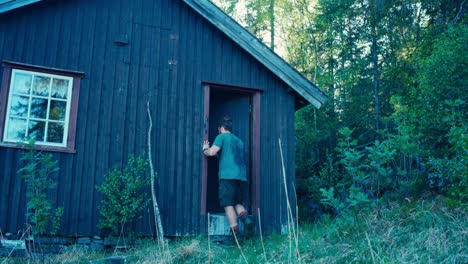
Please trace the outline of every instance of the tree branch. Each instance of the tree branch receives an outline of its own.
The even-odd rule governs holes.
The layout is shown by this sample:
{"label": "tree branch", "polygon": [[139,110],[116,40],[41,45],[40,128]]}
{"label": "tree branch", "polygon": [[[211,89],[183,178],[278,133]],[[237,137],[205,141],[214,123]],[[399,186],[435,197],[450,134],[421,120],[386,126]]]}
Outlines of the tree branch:
{"label": "tree branch", "polygon": [[455,24],[460,17],[461,13],[462,14],[464,3],[465,5],[466,0],[464,0],[460,5],[459,11],[457,13],[455,17],[452,21],[452,24]]}

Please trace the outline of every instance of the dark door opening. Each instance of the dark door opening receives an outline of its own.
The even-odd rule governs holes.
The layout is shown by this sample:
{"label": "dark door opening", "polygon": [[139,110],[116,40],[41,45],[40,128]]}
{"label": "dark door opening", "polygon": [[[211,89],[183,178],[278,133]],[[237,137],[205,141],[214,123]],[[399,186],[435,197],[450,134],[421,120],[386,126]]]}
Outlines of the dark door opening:
{"label": "dark door opening", "polygon": [[[220,119],[225,115],[229,115],[233,120],[233,133],[237,135],[244,143],[245,157],[247,168],[247,174],[248,182],[246,183],[244,205],[250,214],[256,214],[260,203],[260,193],[259,189],[260,183],[260,168],[259,164],[260,158],[260,96],[262,91],[254,89],[246,89],[238,87],[233,87],[207,83],[204,86],[204,140],[209,140],[211,145],[218,134],[218,124]],[[218,201],[218,161],[216,157],[212,157],[208,158],[204,156],[203,161],[202,177],[201,200],[201,215],[209,213],[213,216],[222,216],[213,222],[225,222],[228,235],[229,233],[229,226],[225,220],[224,213],[224,208],[221,208]]]}
{"label": "dark door opening", "polygon": [[[215,138],[218,134],[218,125],[221,118],[226,115],[231,117],[233,121],[233,133],[241,139],[244,143],[244,155],[246,163],[248,181],[245,187],[244,205],[246,209],[250,208],[250,187],[248,183],[252,181],[250,180],[251,170],[251,136],[252,132],[251,117],[251,109],[252,99],[250,94],[242,94],[237,91],[221,89],[211,89],[210,94],[209,119],[209,134],[208,138],[211,144],[213,143]],[[212,214],[219,213],[224,213],[224,209],[219,205],[218,198],[218,172],[219,166],[218,157],[208,157],[207,174],[207,188],[206,211]]]}

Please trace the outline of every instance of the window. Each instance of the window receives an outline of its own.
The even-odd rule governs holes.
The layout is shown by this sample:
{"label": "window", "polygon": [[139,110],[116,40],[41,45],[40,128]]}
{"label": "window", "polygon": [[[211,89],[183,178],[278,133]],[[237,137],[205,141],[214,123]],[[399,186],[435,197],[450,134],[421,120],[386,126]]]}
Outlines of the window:
{"label": "window", "polygon": [[28,139],[35,139],[37,148],[41,149],[74,152],[74,139],[76,123],[77,98],[79,87],[80,74],[61,70],[36,67],[22,64],[4,63],[4,71],[2,87],[0,98],[0,130],[2,138],[2,146],[15,146],[19,142],[23,142]]}

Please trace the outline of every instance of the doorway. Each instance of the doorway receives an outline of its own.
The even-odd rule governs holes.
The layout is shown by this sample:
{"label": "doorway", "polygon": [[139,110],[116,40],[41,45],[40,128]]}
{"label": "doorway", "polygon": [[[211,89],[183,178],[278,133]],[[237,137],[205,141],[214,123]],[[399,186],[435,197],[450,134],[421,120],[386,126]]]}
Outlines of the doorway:
{"label": "doorway", "polygon": [[[229,87],[212,84],[205,84],[204,89],[205,93],[204,128],[204,139],[208,139],[211,145],[218,134],[218,124],[220,119],[226,115],[231,117],[233,122],[233,133],[241,139],[244,143],[245,158],[247,171],[247,182],[245,186],[244,201],[244,205],[249,213],[253,213],[257,210],[259,194],[258,195],[259,153],[259,129],[260,91],[252,89],[247,89],[235,87]],[[224,209],[219,205],[218,198],[218,173],[219,165],[217,157],[204,157],[203,165],[201,213],[213,215],[224,215]]]}

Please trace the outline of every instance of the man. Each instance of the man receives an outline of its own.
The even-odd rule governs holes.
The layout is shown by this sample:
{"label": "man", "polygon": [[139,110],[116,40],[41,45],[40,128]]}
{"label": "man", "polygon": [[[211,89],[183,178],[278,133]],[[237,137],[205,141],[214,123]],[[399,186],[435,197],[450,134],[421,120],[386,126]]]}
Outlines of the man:
{"label": "man", "polygon": [[225,213],[233,233],[237,235],[238,231],[237,215],[243,221],[247,235],[251,235],[253,227],[253,222],[248,215],[243,205],[244,188],[244,184],[247,180],[246,173],[246,166],[244,156],[244,145],[241,139],[240,139],[232,133],[232,121],[230,117],[225,116],[220,121],[218,128],[219,135],[215,139],[214,144],[210,147],[208,140],[205,140],[203,146],[203,153],[207,156],[214,156],[220,153],[219,168],[219,201],[221,206],[224,207]]}

